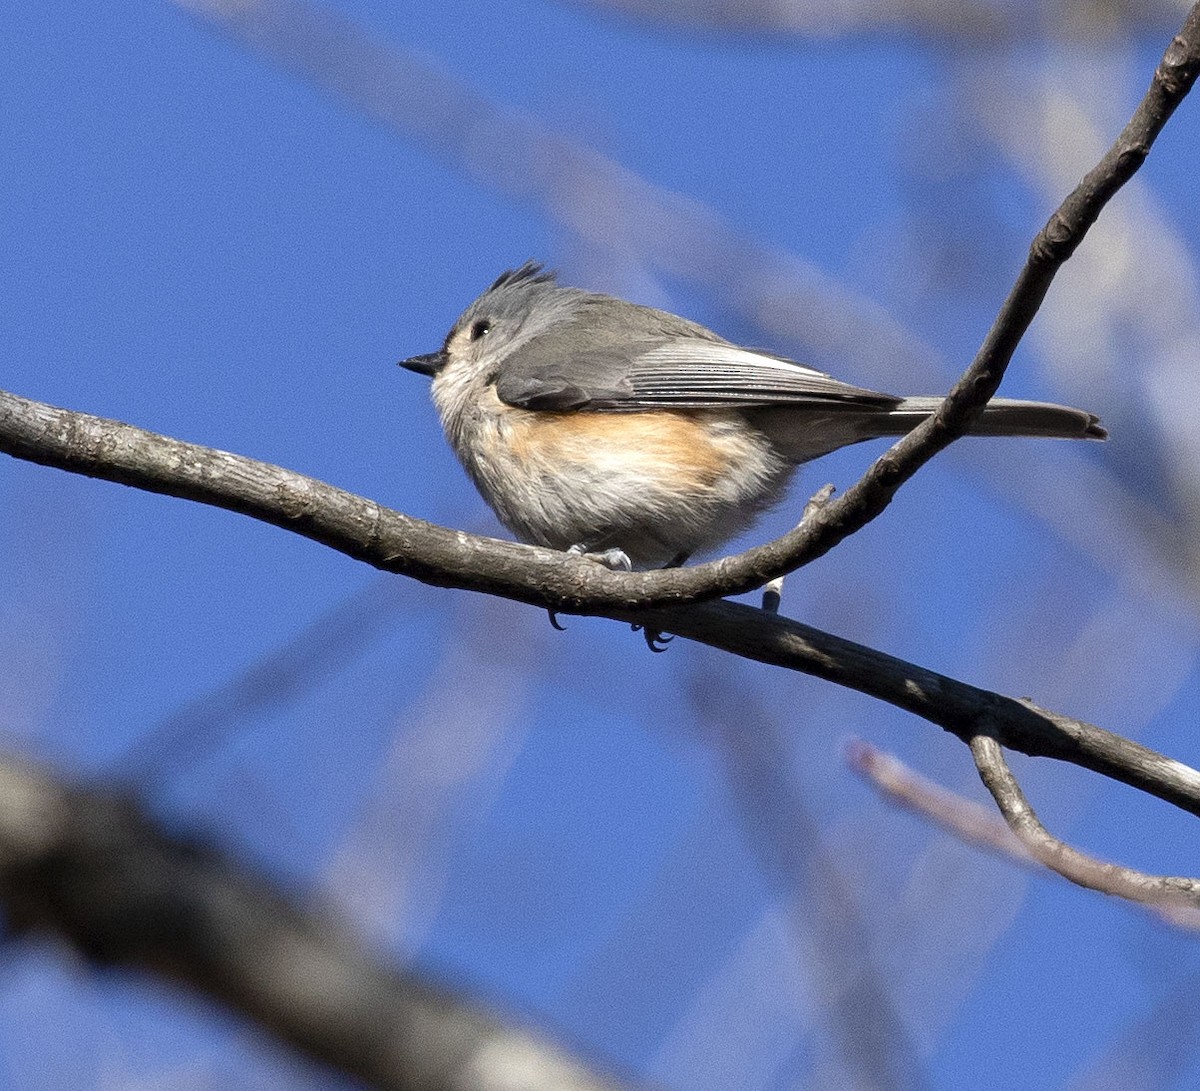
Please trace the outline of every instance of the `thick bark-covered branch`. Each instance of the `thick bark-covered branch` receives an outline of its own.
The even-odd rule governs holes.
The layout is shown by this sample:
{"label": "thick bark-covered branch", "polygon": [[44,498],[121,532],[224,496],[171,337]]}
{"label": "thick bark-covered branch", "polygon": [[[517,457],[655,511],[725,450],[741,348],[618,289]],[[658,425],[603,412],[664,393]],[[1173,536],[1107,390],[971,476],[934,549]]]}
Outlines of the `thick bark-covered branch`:
{"label": "thick bark-covered branch", "polygon": [[435,585],[482,591],[554,610],[568,610],[641,623],[651,629],[678,634],[738,655],[820,677],[904,708],[967,740],[992,724],[1004,745],[1025,753],[1072,762],[1143,790],[1200,815],[1200,773],[1113,733],[958,681],[788,619],[736,603],[708,602],[630,611],[618,586],[636,574],[612,573],[582,557],[443,529],[283,468],[150,433],[132,426],[48,406],[0,391],[0,450],[40,463],[240,512],[314,539],[386,571],[408,575]]}
{"label": "thick bark-covered branch", "polygon": [[592,1073],[557,1048],[524,1031],[510,1028],[415,974],[390,969],[373,960],[328,918],[306,908],[210,849],[183,842],[162,830],[128,798],[72,787],[23,762],[0,756],[0,898],[8,926],[15,931],[48,931],[59,935],[96,962],[147,970],[203,990],[315,1058],[361,1078],[374,1087],[406,1091],[616,1091],[618,1085]]}

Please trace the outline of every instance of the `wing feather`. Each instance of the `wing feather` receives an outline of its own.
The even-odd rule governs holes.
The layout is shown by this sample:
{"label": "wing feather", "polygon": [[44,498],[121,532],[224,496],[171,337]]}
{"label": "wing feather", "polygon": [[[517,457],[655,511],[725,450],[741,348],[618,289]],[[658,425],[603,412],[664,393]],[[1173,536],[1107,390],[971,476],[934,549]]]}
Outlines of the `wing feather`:
{"label": "wing feather", "polygon": [[719,342],[700,342],[689,339],[674,341],[654,347],[636,357],[630,370],[631,400],[654,403],[772,405],[817,401],[852,401],[856,403],[891,404],[899,399],[838,381],[823,372],[774,355]]}
{"label": "wing feather", "polygon": [[[659,408],[716,408],[726,406],[759,407],[833,402],[883,406],[899,403],[899,398],[839,381],[822,372],[783,358],[718,341],[689,337],[650,340],[619,345],[614,337],[601,344],[573,343],[570,337],[536,338],[520,348],[505,364],[497,384],[498,396],[508,404],[533,409],[582,409],[598,411],[626,411]],[[552,351],[552,345],[573,345],[568,356]]]}

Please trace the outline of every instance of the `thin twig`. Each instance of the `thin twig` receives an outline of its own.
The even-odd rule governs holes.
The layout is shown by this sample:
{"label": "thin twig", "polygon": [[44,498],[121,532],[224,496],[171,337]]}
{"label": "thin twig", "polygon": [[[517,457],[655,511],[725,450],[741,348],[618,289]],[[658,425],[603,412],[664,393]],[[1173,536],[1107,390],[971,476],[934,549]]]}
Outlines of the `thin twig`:
{"label": "thin twig", "polygon": [[1200,878],[1154,875],[1096,859],[1073,848],[1047,831],[1024,795],[1003,754],[1003,748],[994,736],[982,732],[970,739],[970,748],[982,781],[989,790],[1009,827],[1036,860],[1075,884],[1136,902],[1183,911],[1200,919]]}
{"label": "thin twig", "polygon": [[[861,740],[855,740],[846,748],[847,763],[888,801],[925,819],[967,845],[985,851],[1036,874],[1046,875],[1048,868],[1005,823],[977,803],[952,792],[914,771],[897,758]],[[1183,903],[1139,901],[1140,907],[1167,924],[1193,932],[1200,931],[1200,910],[1189,900]],[[1090,874],[1102,877],[1113,865],[1070,848],[1078,860],[1087,861]],[[1121,890],[1107,889],[1106,893],[1124,896]],[[1051,869],[1056,874],[1061,874],[1056,867]]]}

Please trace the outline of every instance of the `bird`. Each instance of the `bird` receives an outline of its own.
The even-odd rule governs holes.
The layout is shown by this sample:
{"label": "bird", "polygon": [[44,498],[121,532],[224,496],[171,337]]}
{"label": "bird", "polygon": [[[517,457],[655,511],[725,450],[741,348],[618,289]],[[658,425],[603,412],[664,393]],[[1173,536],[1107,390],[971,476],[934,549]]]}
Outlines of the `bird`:
{"label": "bird", "polygon": [[[798,466],[849,444],[908,433],[939,408],[941,395],[901,397],[846,383],[781,355],[735,344],[696,322],[665,311],[559,283],[555,274],[536,261],[503,272],[455,321],[439,350],[400,361],[400,366],[431,378],[431,395],[447,439],[471,480],[504,526],[520,541],[592,557],[611,568],[640,570],[681,565],[694,555],[711,553],[746,530],[783,497]],[[1079,409],[1035,401],[992,399],[969,434],[1101,440],[1108,435],[1095,414]]]}

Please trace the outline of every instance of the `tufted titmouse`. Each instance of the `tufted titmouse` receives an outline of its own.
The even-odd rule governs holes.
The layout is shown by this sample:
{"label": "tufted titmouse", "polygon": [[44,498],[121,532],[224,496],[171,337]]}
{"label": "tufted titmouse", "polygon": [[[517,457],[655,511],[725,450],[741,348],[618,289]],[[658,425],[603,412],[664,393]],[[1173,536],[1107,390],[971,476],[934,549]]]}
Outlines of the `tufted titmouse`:
{"label": "tufted titmouse", "polygon": [[[691,554],[714,549],[743,530],[781,498],[797,465],[846,445],[909,432],[938,407],[941,397],[897,397],[842,383],[821,372],[767,352],[742,348],[685,318],[608,296],[557,285],[553,274],[530,262],[502,274],[455,322],[440,351],[402,361],[401,366],[432,377],[432,397],[449,441],[472,480],[505,526],[524,542],[599,556],[614,567],[648,568],[683,563]],[[972,434],[1104,439],[1107,434],[1094,414],[1048,403],[993,399],[973,427]]]}

